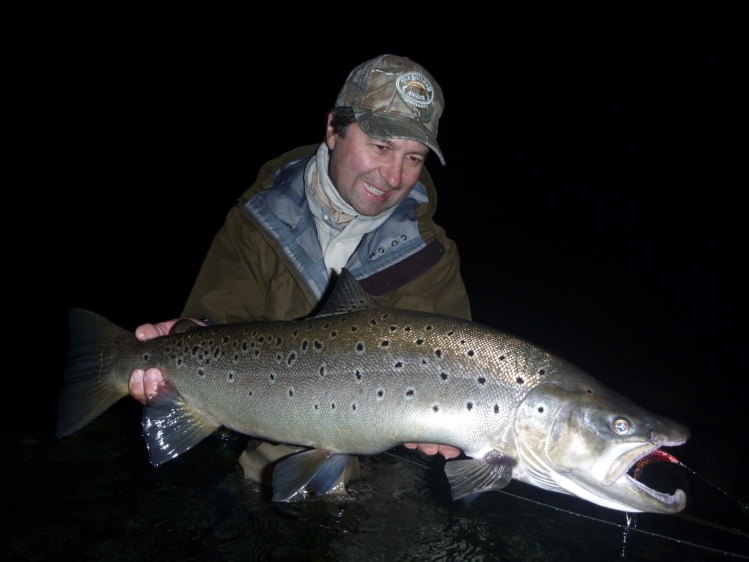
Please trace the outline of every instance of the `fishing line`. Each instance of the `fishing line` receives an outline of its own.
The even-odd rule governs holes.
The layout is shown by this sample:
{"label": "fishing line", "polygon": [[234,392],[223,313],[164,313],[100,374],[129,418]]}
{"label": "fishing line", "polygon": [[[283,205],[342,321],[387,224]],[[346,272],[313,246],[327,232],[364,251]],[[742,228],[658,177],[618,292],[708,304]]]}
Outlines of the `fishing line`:
{"label": "fishing line", "polygon": [[[626,521],[625,525],[586,515],[517,495],[504,490],[494,490],[494,491],[522,500],[574,516],[617,527],[623,530],[625,535],[632,530],[655,538],[663,539],[711,552],[740,559],[749,560],[749,556],[733,553],[684,540],[630,526],[632,515],[626,512]],[[675,516],[686,520],[738,535],[743,538],[749,538],[747,534],[699,519],[694,517],[681,514],[676,514]],[[410,463],[425,469],[430,469],[429,465],[409,459],[386,450],[385,453],[404,462]],[[734,498],[718,487],[699,475],[680,461],[679,464],[738,503],[745,509],[746,505]]]}
{"label": "fishing line", "polygon": [[690,468],[680,461],[679,460],[678,465],[684,468],[690,472],[695,476],[699,478],[723,494],[730,499],[738,503],[744,513],[749,513],[749,504],[743,502],[736,498],[732,496],[712,482],[699,474]]}

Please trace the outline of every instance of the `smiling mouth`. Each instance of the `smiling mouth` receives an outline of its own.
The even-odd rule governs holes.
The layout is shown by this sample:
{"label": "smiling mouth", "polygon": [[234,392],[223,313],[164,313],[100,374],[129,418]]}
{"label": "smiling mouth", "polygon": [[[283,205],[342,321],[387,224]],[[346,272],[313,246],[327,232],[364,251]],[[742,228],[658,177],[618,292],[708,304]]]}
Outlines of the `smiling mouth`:
{"label": "smiling mouth", "polygon": [[365,191],[373,196],[381,199],[387,196],[388,192],[383,191],[368,183],[363,181],[363,184]]}

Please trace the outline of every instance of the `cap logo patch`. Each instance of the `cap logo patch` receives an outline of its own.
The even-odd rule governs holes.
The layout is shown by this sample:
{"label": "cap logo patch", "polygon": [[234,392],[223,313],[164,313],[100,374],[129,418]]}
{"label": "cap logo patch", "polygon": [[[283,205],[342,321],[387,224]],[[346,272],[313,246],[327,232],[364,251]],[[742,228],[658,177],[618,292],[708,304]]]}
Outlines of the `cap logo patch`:
{"label": "cap logo patch", "polygon": [[408,104],[413,105],[419,108],[426,108],[432,103],[434,96],[433,87],[427,78],[423,74],[412,72],[399,76],[396,82],[396,89],[402,99]]}

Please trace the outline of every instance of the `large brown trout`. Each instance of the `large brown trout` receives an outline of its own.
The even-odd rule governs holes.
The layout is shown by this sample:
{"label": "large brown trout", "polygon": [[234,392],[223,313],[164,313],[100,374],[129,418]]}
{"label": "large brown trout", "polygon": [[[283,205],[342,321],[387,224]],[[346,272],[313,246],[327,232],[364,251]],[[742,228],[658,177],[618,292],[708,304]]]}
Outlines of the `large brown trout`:
{"label": "large brown trout", "polygon": [[273,500],[288,501],[306,488],[323,493],[335,484],[350,455],[374,455],[406,442],[444,443],[460,448],[467,456],[444,463],[454,499],[505,487],[512,478],[544,489],[571,494],[604,507],[631,512],[677,513],[686,506],[684,491],[669,494],[656,491],[627,473],[637,462],[656,457],[660,447],[682,445],[690,436],[685,426],[646,411],[566,361],[522,339],[474,322],[435,314],[380,307],[345,269],[329,301],[319,315],[298,321],[267,321],[192,328],[142,342],[131,332],[88,310],[69,309],[69,360],[60,397],[57,433],[64,437],[85,426],[128,393],[128,378],[134,369],[160,368],[165,380],[144,410],[143,430],[151,463],[157,466],[189,450],[221,426],[265,440],[309,447],[277,464],[273,478]]}

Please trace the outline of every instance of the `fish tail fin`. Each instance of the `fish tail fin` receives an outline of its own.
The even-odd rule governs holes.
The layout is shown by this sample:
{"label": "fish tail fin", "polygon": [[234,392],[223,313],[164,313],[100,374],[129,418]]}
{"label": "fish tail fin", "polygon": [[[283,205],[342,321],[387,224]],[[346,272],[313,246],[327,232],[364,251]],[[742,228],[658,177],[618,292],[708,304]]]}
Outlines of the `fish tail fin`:
{"label": "fish tail fin", "polygon": [[68,362],[64,372],[64,382],[59,396],[56,435],[61,436],[70,435],[88,424],[124,396],[128,395],[127,378],[113,376],[107,361],[106,349],[120,338],[134,338],[133,334],[94,312],[82,309],[74,308],[68,310],[69,341],[68,346]]}

